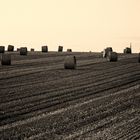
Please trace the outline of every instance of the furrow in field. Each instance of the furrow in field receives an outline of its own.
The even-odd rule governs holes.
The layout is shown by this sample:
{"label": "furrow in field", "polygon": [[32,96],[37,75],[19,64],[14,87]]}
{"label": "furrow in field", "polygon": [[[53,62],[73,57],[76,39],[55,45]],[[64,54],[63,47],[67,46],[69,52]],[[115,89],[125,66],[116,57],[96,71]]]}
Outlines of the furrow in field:
{"label": "furrow in field", "polygon": [[[109,80],[110,83],[110,79],[113,78],[115,81],[116,75],[118,79],[123,77],[118,75],[124,75],[124,78],[128,76],[129,77],[133,77],[131,75],[127,75],[127,73],[134,73],[135,75],[135,70],[132,69],[134,68],[129,68],[129,70],[120,70],[113,71],[113,74],[103,73],[100,75],[99,76],[92,75],[92,73],[89,74],[89,76],[85,75],[84,76],[80,75],[79,78],[81,79],[78,79],[78,77],[73,77],[73,80],[72,77],[68,77],[72,80],[73,83],[70,87],[69,84],[70,85],[68,81],[70,80],[68,78],[64,79],[66,78],[61,79],[66,81],[59,81],[61,80],[56,81],[53,83],[50,82],[52,81],[49,81],[51,84],[52,85],[58,85],[56,88],[56,90],[54,86],[53,86],[54,88],[53,90],[47,90],[43,91],[43,88],[40,88],[39,83],[38,84],[37,88],[35,93],[33,95],[33,91],[32,89],[32,94],[30,94],[30,91],[29,89],[25,88],[25,94],[24,91],[19,92],[23,94],[18,94],[18,96],[14,96],[17,94],[13,94],[12,96],[11,92],[9,95],[11,96],[3,95],[1,97],[1,103],[5,102],[6,101],[19,100],[17,99],[28,98],[34,96],[40,96],[46,94],[46,95],[44,96],[49,97],[50,95],[53,96],[57,95],[52,93],[55,92],[62,90],[66,92],[72,89],[76,90],[73,88],[79,89],[81,90],[82,85],[83,87],[93,83],[94,83],[93,86],[97,86],[103,84],[108,81],[105,80]],[[68,86],[65,84],[59,88],[59,83],[62,85],[62,84],[61,83],[65,83],[67,82],[68,82]],[[43,84],[41,83],[42,86],[47,87],[44,85],[48,85],[50,84],[48,82],[45,84],[45,82],[43,82]],[[42,92],[38,91],[37,89],[42,89]],[[138,74],[139,76],[139,71],[138,73],[136,69],[137,76]],[[78,83],[74,84],[74,82],[77,82],[78,80]],[[92,77],[94,76],[94,80]],[[103,74],[104,76],[104,77],[102,76]],[[118,71],[118,73],[116,72]],[[29,92],[27,92],[28,90]],[[87,77],[84,77],[85,76]],[[83,78],[80,78],[81,77]],[[35,94],[36,93],[38,94]]]}
{"label": "furrow in field", "polygon": [[[66,92],[65,90],[65,94],[63,96],[59,96],[58,94],[58,97],[50,98],[49,100],[45,98],[45,97],[40,97],[42,99],[35,98],[34,101],[32,97],[30,100],[28,98],[26,102],[22,100],[21,99],[19,103],[15,102],[14,107],[13,104],[14,103],[10,103],[1,105],[3,109],[6,110],[11,108],[13,109],[9,112],[11,113],[5,112],[4,115],[1,115],[1,120],[5,119],[10,117],[11,118],[19,115],[29,113],[33,111],[37,111],[39,107],[41,109],[51,107],[49,106],[54,106],[60,104],[61,104],[74,100],[88,96],[90,96],[92,94],[96,94],[108,89],[113,88],[115,88],[111,86],[114,84],[116,85],[114,86],[119,86],[125,84],[121,82],[123,80],[119,79],[117,82],[117,80],[115,81],[116,83],[105,82],[105,85],[101,84],[101,86],[98,85],[99,88],[94,87],[95,92],[94,92],[90,89],[94,86],[90,85],[89,87],[83,87],[83,92],[79,92],[82,91],[82,89],[81,89],[78,91],[77,89],[72,92]],[[130,83],[138,77],[132,76],[134,78],[130,79],[130,78],[128,79],[132,81],[127,82]],[[12,106],[8,106],[8,104],[10,105],[12,104]],[[8,109],[4,109],[5,107]],[[46,99],[44,101],[44,98]],[[139,78],[140,80],[140,75]],[[123,76],[122,78],[124,78]],[[76,91],[76,95],[75,93]],[[99,90],[100,89],[102,90]]]}
{"label": "furrow in field", "polygon": [[[2,78],[0,82],[2,94],[0,96],[1,103],[0,104],[0,115],[1,119],[0,134],[0,138],[8,138],[8,136],[14,139],[30,138],[31,139],[41,139],[46,137],[52,139],[63,139],[70,138],[76,139],[85,137],[86,139],[90,134],[96,139],[104,138],[135,139],[139,138],[139,118],[140,112],[139,108],[140,104],[140,91],[139,87],[140,83],[140,72],[139,74],[140,67],[137,61],[137,57],[134,55],[119,55],[119,61],[115,63],[109,63],[98,54],[95,56],[87,54],[77,54],[78,64],[78,69],[74,71],[69,70],[67,71],[62,69],[62,61],[58,63],[57,58],[61,61],[65,55],[74,55],[74,53],[61,54],[58,56],[52,53],[53,54],[48,54],[48,58],[44,55],[42,60],[42,64],[45,64],[49,60],[54,61],[48,65],[48,67],[41,66],[41,60],[38,56],[29,56],[25,58],[21,58],[19,62],[14,61],[19,65],[23,63],[22,69],[15,67],[11,68],[11,74],[9,69],[7,72],[7,78],[3,78],[4,75],[1,75]],[[5,81],[9,84],[14,81],[18,79],[20,83],[16,82],[7,87],[2,83]],[[0,74],[4,74],[4,69],[8,69],[5,67],[0,67],[1,70]],[[54,72],[57,77],[50,75],[47,77],[46,75]],[[39,77],[35,76],[37,71]],[[20,56],[16,56],[15,61]],[[19,78],[21,73],[21,83]],[[135,123],[131,121],[133,117]],[[54,56],[55,60],[52,60]],[[33,59],[36,59],[36,63]],[[57,67],[53,66],[57,64]],[[29,79],[29,82],[25,82]],[[33,84],[32,81],[36,81]]]}
{"label": "furrow in field", "polygon": [[[72,131],[76,130],[72,127],[76,127],[76,129],[78,124],[78,129],[83,128],[84,126],[89,124],[88,119],[96,125],[96,124],[95,120],[99,120],[99,124],[98,129],[100,130],[101,125],[103,128],[104,126],[101,122],[102,119],[110,117],[114,114],[117,118],[120,116],[117,116],[119,112],[126,111],[124,110],[130,109],[131,105],[132,104],[134,99],[139,97],[139,95],[137,92],[140,90],[138,90],[134,93],[137,93],[134,97],[133,94],[133,89],[131,90],[127,89],[114,94],[113,94],[106,96],[105,94],[103,98],[103,96],[95,99],[92,99],[93,101],[87,101],[88,104],[82,104],[82,106],[76,106],[80,109],[74,108],[71,110],[66,110],[62,113],[58,115],[52,114],[55,117],[49,116],[52,118],[47,118],[44,116],[43,118],[45,119],[38,121],[40,120],[36,121],[39,123],[34,123],[34,126],[32,123],[27,125],[25,131],[27,130],[31,132],[29,133],[27,133],[26,136],[30,136],[37,133],[44,131],[51,133],[52,130],[57,130],[52,133],[55,138],[57,138],[57,133],[59,137],[67,132],[68,133],[70,132],[66,130],[72,129]],[[106,100],[108,104],[108,102],[112,102],[113,101],[112,98],[116,99],[115,95],[119,96],[118,97],[118,101],[119,103],[119,98],[121,99],[119,104],[117,105],[116,106],[113,102],[112,104],[112,108],[110,105],[109,109],[107,105],[105,109],[105,110],[101,107],[99,111],[97,112],[98,108],[94,107],[97,106],[98,106],[99,103],[104,107]],[[84,109],[90,113],[90,112],[93,114],[89,114],[89,118],[87,114],[86,115],[86,119],[85,119],[78,113],[83,113],[82,116],[85,112],[82,110]],[[124,97],[124,93],[127,92],[128,96],[129,94],[132,95],[127,97],[129,97],[128,99],[125,95]],[[73,119],[78,123],[77,125],[73,126]],[[38,124],[46,124],[43,128]],[[101,115],[98,115],[101,117],[97,117],[98,112]],[[18,129],[17,131],[20,131],[19,125],[18,127],[17,125]],[[78,117],[80,116],[83,118],[82,120]],[[21,126],[22,130],[24,127],[22,124]],[[82,123],[81,125],[81,121],[83,121],[86,123]],[[24,134],[23,130],[22,132],[18,133],[20,134],[22,133]],[[29,130],[31,127],[33,131]],[[67,128],[68,123],[70,126]],[[108,121],[102,121],[106,123]],[[36,126],[39,129],[35,129]],[[123,97],[125,99],[122,99],[122,95]],[[113,113],[108,113],[111,111]],[[65,114],[69,114],[68,116]],[[4,130],[5,132],[7,131],[5,130]],[[131,94],[129,93],[132,92]],[[93,108],[92,106],[93,103]],[[121,106],[122,103],[122,108]],[[65,122],[62,121],[64,120]],[[93,120],[92,118],[93,116]]]}
{"label": "furrow in field", "polygon": [[[104,122],[105,124],[104,126],[100,126],[96,128],[96,129],[91,126],[87,128],[86,126],[85,131],[84,133],[83,130],[79,131],[79,132],[74,134],[67,137],[67,139],[72,139],[72,138],[76,140],[77,139],[85,139],[83,138],[88,139],[88,138],[93,139],[102,139],[102,138],[110,140],[114,140],[118,139],[121,140],[121,138],[116,135],[115,136],[111,133],[114,132],[115,132],[115,131],[118,126],[118,125],[122,125],[121,129],[119,130],[123,132],[123,134],[126,135],[125,132],[122,131],[124,130],[125,130],[125,125],[128,125],[129,124],[132,133],[134,133],[135,129],[139,128],[139,124],[138,124],[139,120],[138,116],[135,116],[135,113],[137,113],[137,111],[131,111],[131,109],[127,109],[126,111],[122,112],[118,115],[118,114],[112,118],[110,118],[111,122],[107,124],[108,121],[105,118]],[[131,121],[131,120],[135,120],[135,123],[136,121],[138,125],[134,125],[136,126],[135,127],[133,131],[133,124],[131,123],[127,123]],[[122,140],[127,139],[129,138],[127,136],[123,139]],[[128,115],[129,117],[125,116]],[[100,123],[101,125],[101,122]]]}
{"label": "furrow in field", "polygon": [[[93,131],[92,133],[94,134],[98,132],[100,132],[106,128],[110,127],[111,128],[113,123],[113,127],[119,123],[122,123],[123,120],[126,124],[126,119],[130,119],[130,117],[131,115],[131,118],[134,117],[133,113],[137,113],[138,112],[133,110],[135,109],[131,108],[132,101],[131,103],[130,100],[126,100],[129,102],[123,101],[118,105],[112,104],[112,107],[110,111],[107,105],[106,111],[103,111],[103,110],[99,112],[99,117],[96,117],[96,112],[95,114],[93,110],[91,110],[93,114],[89,114],[85,115],[88,117],[82,116],[81,120],[78,115],[78,119],[74,118],[76,119],[72,121],[68,120],[70,121],[64,123],[63,124],[65,127],[62,126],[62,129],[60,130],[61,126],[58,131],[53,132],[54,134],[54,135],[59,133],[60,135],[57,138],[60,136],[60,138],[61,140],[62,138],[66,139],[65,137],[61,137],[62,136],[66,134],[68,135],[70,132],[70,130],[74,130],[74,134],[76,133],[76,137],[78,136],[78,138],[81,134],[84,135],[85,135],[85,133]],[[99,126],[93,129],[93,128],[96,124],[96,121],[97,123],[99,119]],[[93,122],[93,126],[88,127],[88,129],[87,130],[87,126],[92,124]],[[103,119],[105,119],[104,124],[101,123]],[[81,129],[81,131],[77,133],[76,132],[77,131],[79,131],[80,127]],[[126,111],[128,111],[129,115],[127,114],[126,116]],[[104,113],[108,113],[108,115],[103,115]],[[111,118],[109,117],[113,117],[113,119],[107,119],[107,118]],[[76,129],[72,128],[75,126],[73,125],[76,125]],[[84,127],[86,127],[85,132],[83,130]],[[69,135],[71,136],[70,139],[71,139],[73,135]],[[121,113],[121,116],[117,115]],[[58,124],[57,126],[61,125],[62,124]],[[57,129],[57,127],[53,127],[56,129]],[[77,129],[77,124],[78,126],[78,130]],[[60,133],[60,131],[62,131],[61,134]],[[125,117],[125,119],[122,118]],[[83,122],[83,123],[81,122],[82,120]],[[68,127],[69,129],[66,128]],[[128,115],[129,117],[127,117]],[[89,123],[88,121],[89,119]],[[107,121],[109,120],[109,122]],[[122,103],[123,102],[123,105]],[[122,104],[122,107],[121,105]],[[133,111],[130,111],[131,110]],[[62,133],[63,132],[65,133]]]}
{"label": "furrow in field", "polygon": [[[74,81],[77,82],[78,81],[78,83],[75,84],[76,86],[81,85],[81,86],[85,84],[81,84],[81,82],[84,82],[85,80],[84,79],[87,79],[87,84],[88,84],[88,82],[95,82],[99,80],[103,80],[111,77],[110,76],[112,77],[111,73],[113,72],[113,73],[116,73],[116,75],[113,75],[116,76],[120,74],[117,74],[118,70],[121,74],[125,74],[120,72],[123,72],[123,71],[127,73],[127,70],[129,70],[130,71],[132,69],[133,70],[133,67],[135,67],[135,69],[138,69],[139,67],[138,65],[125,65],[125,66],[120,66],[120,67],[114,68],[114,67],[112,69],[111,68],[103,71],[99,71],[99,72],[92,72],[92,71],[88,72],[88,74],[87,73],[84,74],[84,72],[82,72],[81,71],[79,72],[79,71],[68,71],[67,73],[66,71],[58,71],[59,74],[56,73],[55,75],[59,75],[60,76],[60,78],[58,77],[58,78],[55,78],[55,80],[51,79],[49,80],[49,77],[48,76],[45,78],[45,75],[48,75],[47,73],[46,74],[43,72],[39,74],[42,74],[43,73],[43,75],[42,76],[39,76],[41,79],[40,79],[38,81],[36,79],[34,80],[35,82],[31,82],[31,84],[27,82],[28,86],[26,86],[26,84],[23,84],[23,85],[19,84],[20,88],[18,86],[17,84],[14,87],[15,87],[14,89],[10,89],[10,93],[9,94],[7,93],[7,88],[9,89],[11,86],[13,87],[12,85],[8,87],[6,86],[6,88],[4,86],[1,89],[2,90],[1,98],[4,98],[2,101],[4,101],[4,99],[10,99],[13,96],[17,95],[16,93],[18,93],[18,96],[17,97],[21,97],[23,95],[24,97],[26,96],[26,93],[28,97],[28,93],[24,92],[24,90],[26,91],[30,91],[30,89],[33,95],[36,93],[37,89],[41,89],[43,91],[43,89],[45,90],[44,92],[46,91],[46,92],[50,92],[49,87],[48,85],[50,85],[51,84],[52,85],[58,85],[56,89],[51,90],[52,92],[59,89],[60,90],[67,89],[67,87],[70,88],[69,79],[71,81],[72,78],[72,81],[74,82]],[[33,85],[35,85],[36,86],[35,89],[33,89]],[[61,88],[60,88],[58,83],[60,83],[61,84]],[[43,88],[46,83],[47,87],[45,86],[45,89]],[[25,86],[24,88],[24,90],[22,90],[23,88],[20,87]],[[9,98],[6,98],[6,97],[8,97],[8,95],[10,95],[10,97]],[[29,77],[28,81],[30,81],[30,78],[31,76]],[[71,87],[73,87],[74,86],[74,83],[72,85]],[[53,76],[51,74],[49,75],[51,77]],[[16,91],[15,88],[17,88],[18,90]],[[64,75],[66,75],[68,74],[68,77]],[[21,81],[23,80],[24,81],[24,78],[23,79],[21,79]],[[94,79],[97,79],[96,81],[94,81]],[[68,83],[68,86],[65,84]],[[27,81],[26,78],[25,81]],[[90,79],[93,79],[92,81]],[[53,88],[56,88],[53,86]],[[74,74],[76,73],[77,75]],[[2,89],[4,88],[5,90]],[[50,71],[49,73],[51,73]],[[70,73],[69,75],[68,73]],[[94,79],[92,77],[94,77]],[[12,81],[10,81],[12,83]],[[30,87],[30,85],[32,86]],[[33,76],[34,76],[35,74]],[[31,79],[32,80],[32,78]],[[40,92],[39,93],[40,94]]]}
{"label": "furrow in field", "polygon": [[[17,75],[19,73],[17,72],[22,72],[23,71],[22,68],[23,70],[22,65],[24,67],[24,71],[29,68],[31,68],[33,69],[33,67],[41,67],[43,64],[42,63],[44,60],[41,60],[39,58],[39,62],[36,62],[37,61],[34,60],[31,61],[31,62],[28,60],[26,61],[30,64],[27,65],[22,62],[20,62],[20,65],[18,71],[15,64],[15,66],[8,66],[8,70],[7,67],[7,66],[1,68],[2,70],[0,75],[3,76],[3,74],[7,73],[7,69],[11,74],[13,72],[11,71],[16,72]],[[60,62],[64,62],[62,60],[64,60],[64,58],[60,58],[58,56],[58,61],[56,58],[56,60],[53,58],[50,59],[50,60],[46,60],[49,58],[45,58],[46,62],[43,63],[47,64],[47,66],[53,63],[55,64],[59,62],[59,59],[61,60]],[[88,58],[88,61],[86,59],[84,60],[82,60],[83,65],[85,62],[85,66],[86,64],[89,65],[87,64],[89,60],[90,61],[91,61],[95,59],[97,62],[95,63],[100,62],[105,62],[106,60],[101,58],[97,59],[98,58],[93,58],[90,60]],[[32,62],[33,61],[36,61],[34,62],[37,64],[35,66],[34,63],[30,63]],[[79,58],[79,61],[81,61],[81,58]],[[2,73],[2,71],[5,71],[5,73]],[[9,68],[13,68],[13,70],[12,70]],[[41,64],[40,61],[41,61],[42,61]],[[51,60],[51,62],[49,61]],[[30,70],[32,69],[28,69]],[[7,78],[7,75],[6,76]]]}
{"label": "furrow in field", "polygon": [[[90,75],[88,76],[88,75],[83,75],[87,77],[82,77],[82,75],[79,76],[79,78],[80,78],[80,76],[81,76],[82,78],[81,78],[81,80],[80,79],[78,79],[78,77],[73,77],[74,78],[73,81],[75,81],[75,79],[77,80],[79,85],[81,85],[81,86],[85,84],[81,84],[81,82],[85,82],[85,80],[84,79],[87,79],[90,82],[87,82],[87,84],[90,84],[91,82],[98,82],[100,80],[101,81],[109,78],[112,78],[114,76],[115,77],[118,76],[120,73],[117,74],[115,71],[113,71],[114,72],[114,75],[112,76],[112,74],[109,75],[107,72],[106,73],[102,73],[102,75],[99,75],[100,77],[98,77],[98,75],[96,76],[95,75]],[[121,74],[124,74],[127,73],[127,70],[123,70],[121,71],[119,70],[119,72],[121,72]],[[130,71],[132,69],[130,68],[131,66],[129,67],[129,72],[133,72],[133,68],[132,71]],[[66,87],[66,84],[64,85],[65,86],[65,88],[60,88],[60,89],[66,89],[67,87]],[[66,78],[66,79],[65,78],[63,80],[70,80]],[[94,79],[92,79],[92,76],[94,76]],[[56,81],[54,82],[54,85],[56,84]],[[1,96],[2,98],[7,96]],[[56,90],[51,90],[51,92]],[[45,84],[43,83],[43,87]],[[70,88],[70,86],[68,86],[68,88]],[[62,82],[65,83],[66,81]],[[73,88],[74,84],[72,85]],[[108,76],[108,77],[105,77],[105,76]],[[72,77],[69,77],[69,78],[72,78]],[[60,82],[60,80],[57,81]],[[46,84],[49,84],[49,83],[46,83]],[[12,96],[12,94],[9,95]],[[124,73],[122,73],[123,71]],[[104,75],[104,77],[102,75]],[[51,82],[50,80],[49,82]],[[24,93],[23,95],[25,95]],[[118,70],[115,70],[118,71]],[[135,67],[135,68],[137,68]],[[57,84],[58,85],[58,83]],[[50,92],[48,91],[48,92]],[[19,96],[20,96],[21,94]],[[128,68],[128,67],[127,67]],[[91,74],[91,73],[90,73]],[[39,84],[39,83],[38,84]],[[77,86],[77,85],[76,85]],[[39,87],[39,86],[38,86]],[[25,88],[26,89],[26,88]]]}

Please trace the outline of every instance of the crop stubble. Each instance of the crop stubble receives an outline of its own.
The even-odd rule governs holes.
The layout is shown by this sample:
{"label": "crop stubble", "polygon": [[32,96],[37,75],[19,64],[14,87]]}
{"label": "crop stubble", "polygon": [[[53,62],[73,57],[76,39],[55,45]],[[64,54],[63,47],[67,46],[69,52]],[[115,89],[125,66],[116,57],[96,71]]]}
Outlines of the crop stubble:
{"label": "crop stubble", "polygon": [[[16,139],[20,138],[22,139],[26,137],[32,139],[39,139],[43,138],[54,139],[85,139],[92,138],[96,139],[100,138],[113,139],[117,138],[122,139],[132,139],[140,137],[139,133],[140,129],[139,119],[140,111],[139,107],[140,103],[139,84],[140,86],[140,67],[137,61],[136,55],[120,55],[119,61],[110,63],[103,59],[100,54],[92,53],[51,53],[45,54],[35,53],[22,57],[15,54],[13,56],[13,66],[5,67],[0,66],[0,109],[0,137],[5,139],[9,137]],[[63,62],[66,55],[77,55],[78,66],[76,70],[63,70]],[[89,101],[92,99],[94,100],[90,102],[77,107],[76,105]],[[43,114],[47,117],[36,119]],[[127,91],[127,89],[131,88],[134,90]],[[58,113],[54,114],[52,113],[58,110]],[[120,91],[120,94],[114,94]],[[50,113],[50,115],[46,115]]]}

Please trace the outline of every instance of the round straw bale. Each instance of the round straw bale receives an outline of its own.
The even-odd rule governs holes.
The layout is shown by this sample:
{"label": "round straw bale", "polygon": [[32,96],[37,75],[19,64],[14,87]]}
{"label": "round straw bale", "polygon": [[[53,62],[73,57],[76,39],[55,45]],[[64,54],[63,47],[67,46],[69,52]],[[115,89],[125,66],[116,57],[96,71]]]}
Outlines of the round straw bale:
{"label": "round straw bale", "polygon": [[4,53],[5,51],[5,46],[0,46],[0,53]]}
{"label": "round straw bale", "polygon": [[66,56],[64,63],[64,68],[67,69],[76,69],[76,57],[74,56]]}
{"label": "round straw bale", "polygon": [[110,62],[114,62],[118,60],[118,54],[115,52],[109,52],[107,55],[107,60]]}
{"label": "round straw bale", "polygon": [[58,46],[58,52],[63,52],[63,46]]}
{"label": "round straw bale", "polygon": [[72,52],[72,49],[67,49],[67,52]]}
{"label": "round straw bale", "polygon": [[34,52],[34,48],[30,48],[32,49],[29,51]]}
{"label": "round straw bale", "polygon": [[112,52],[113,51],[112,47],[107,47],[106,50]]}
{"label": "round straw bale", "polygon": [[106,58],[108,54],[108,53],[113,51],[112,47],[107,47],[107,48],[103,50],[103,58]]}
{"label": "round straw bale", "polygon": [[20,51],[20,48],[17,48],[17,51]]}
{"label": "round straw bale", "polygon": [[27,55],[27,47],[21,47],[20,50],[20,55]]}
{"label": "round straw bale", "polygon": [[126,53],[126,49],[125,50],[124,48],[123,53]]}
{"label": "round straw bale", "polygon": [[11,65],[11,55],[9,54],[2,54],[1,59],[1,64],[4,65]]}
{"label": "round straw bale", "polygon": [[48,46],[42,46],[42,52],[48,52]]}
{"label": "round straw bale", "polygon": [[14,51],[14,46],[12,45],[8,45],[8,51]]}
{"label": "round straw bale", "polygon": [[127,54],[131,54],[132,52],[131,48],[127,47],[124,49],[124,53]]}

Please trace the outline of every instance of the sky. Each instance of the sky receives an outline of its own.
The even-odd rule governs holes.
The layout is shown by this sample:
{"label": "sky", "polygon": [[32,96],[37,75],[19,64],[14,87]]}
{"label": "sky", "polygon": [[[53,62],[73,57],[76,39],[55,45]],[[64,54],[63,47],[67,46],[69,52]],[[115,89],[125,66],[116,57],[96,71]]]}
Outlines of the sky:
{"label": "sky", "polygon": [[123,52],[124,47],[129,47],[130,41],[132,44],[132,52],[140,52],[140,0],[0,0],[0,45],[3,45],[7,47],[8,44],[14,45],[16,48],[25,46],[29,48],[35,48],[35,50],[41,50],[41,46],[48,45],[49,51],[57,51],[59,45],[63,45],[64,49],[70,48],[74,51],[83,51],[81,52],[90,51],[97,52],[102,50],[107,47],[112,47],[114,51],[119,52]]}

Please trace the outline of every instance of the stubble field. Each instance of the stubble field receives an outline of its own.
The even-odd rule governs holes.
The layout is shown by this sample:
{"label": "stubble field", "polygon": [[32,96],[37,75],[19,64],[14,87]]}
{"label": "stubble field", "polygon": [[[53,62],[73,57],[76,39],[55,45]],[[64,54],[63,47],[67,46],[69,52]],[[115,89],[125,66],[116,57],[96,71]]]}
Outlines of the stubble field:
{"label": "stubble field", "polygon": [[[99,53],[85,53],[75,52],[69,53],[65,52],[61,53],[53,52],[46,53],[36,52],[31,52],[26,56],[21,56],[16,52],[12,52],[12,66],[0,66],[0,139],[46,139],[55,140],[70,139],[91,139],[96,140],[100,139],[107,140],[119,139],[121,140],[128,139],[133,140],[140,139],[140,65],[138,62],[138,54],[119,54],[119,60],[116,62],[109,62]],[[64,70],[64,60],[67,55],[75,55],[77,59],[77,70]]]}

